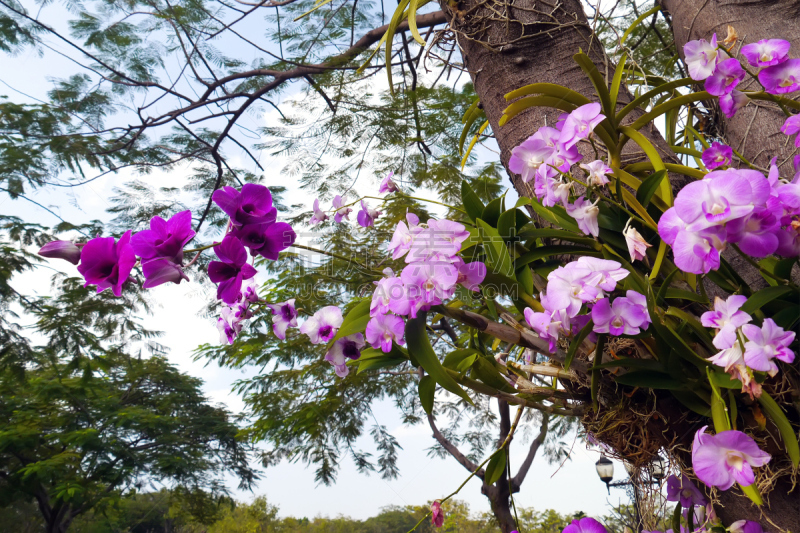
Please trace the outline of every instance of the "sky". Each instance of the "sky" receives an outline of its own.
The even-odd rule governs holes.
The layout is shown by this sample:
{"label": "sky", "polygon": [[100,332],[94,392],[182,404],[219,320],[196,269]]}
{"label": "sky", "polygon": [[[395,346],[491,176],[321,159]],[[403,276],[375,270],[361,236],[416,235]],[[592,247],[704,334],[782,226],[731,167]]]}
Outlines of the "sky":
{"label": "sky", "polygon": [[[391,505],[421,504],[451,493],[469,474],[451,458],[441,459],[428,457],[426,451],[434,442],[428,425],[404,426],[390,402],[381,402],[374,407],[377,418],[403,446],[399,458],[400,478],[387,481],[376,475],[366,476],[358,473],[351,461],[344,459],[336,485],[328,487],[315,485],[313,470],[300,463],[282,463],[265,471],[252,494],[236,490],[232,479],[230,485],[238,499],[249,500],[256,495],[266,495],[269,502],[278,506],[282,516],[349,516],[362,519],[375,515],[380,508]],[[204,380],[204,390],[211,401],[225,404],[231,411],[238,412],[244,408],[241,398],[230,391],[235,380],[254,374],[252,369],[232,370],[193,360],[192,352],[199,344],[220,342],[213,320],[199,315],[210,296],[198,283],[163,285],[150,290],[159,306],[152,315],[144,317],[145,325],[165,332],[159,342],[171,349],[167,358],[182,371]],[[624,492],[614,488],[609,496],[593,467],[600,454],[575,441],[571,459],[562,464],[549,465],[541,456],[535,461],[516,500],[517,505],[543,510],[551,508],[563,513],[582,511],[590,515],[602,515],[610,512],[610,506],[629,501]],[[15,57],[0,56],[0,93],[17,102],[33,102],[35,98],[44,99],[49,86],[44,79],[64,77],[75,72],[74,66],[58,55],[48,52],[41,56],[29,49]],[[32,192],[29,197],[74,223],[86,222],[95,218],[108,221],[109,197],[114,186],[134,176],[128,170],[99,179],[78,189]],[[44,266],[14,278],[13,285],[23,293],[48,293],[53,268],[77,276],[75,268],[64,261],[51,261]],[[45,225],[55,225],[59,220],[45,210],[22,199],[12,200],[0,197],[0,212]],[[273,170],[282,168],[288,161],[258,153],[263,168],[272,169],[266,180],[267,185],[288,185],[286,204],[310,204],[313,199]],[[489,511],[488,501],[480,493],[480,483],[473,478],[457,497],[468,502],[474,512]],[[178,188],[186,180],[186,170],[167,173],[156,171],[145,181]],[[271,111],[260,118],[245,115],[243,124],[252,129],[276,119],[277,111]],[[63,24],[58,5],[42,9],[42,19],[53,25]],[[528,447],[517,440],[511,455],[512,470],[524,457]],[[277,101],[280,107],[288,107],[295,93],[287,92]],[[623,465],[615,463],[616,481],[625,477]],[[234,154],[234,165],[247,164]],[[370,448],[369,439],[364,439],[363,447]]]}

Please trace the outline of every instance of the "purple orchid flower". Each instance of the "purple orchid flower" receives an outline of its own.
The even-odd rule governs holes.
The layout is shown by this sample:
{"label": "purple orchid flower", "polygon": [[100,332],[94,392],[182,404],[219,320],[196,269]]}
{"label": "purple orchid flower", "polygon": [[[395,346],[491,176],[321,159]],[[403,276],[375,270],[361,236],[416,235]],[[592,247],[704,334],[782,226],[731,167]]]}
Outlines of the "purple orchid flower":
{"label": "purple orchid flower", "polygon": [[145,280],[142,286],[146,289],[155,287],[168,282],[172,282],[178,284],[183,280],[189,281],[188,277],[183,270],[181,265],[173,261],[166,257],[158,257],[148,260],[142,262],[142,270],[145,277]]}
{"label": "purple orchid flower", "polygon": [[685,59],[689,72],[691,78],[698,81],[704,80],[712,75],[719,59],[716,34],[714,34],[710,43],[704,39],[687,42],[684,46],[684,53]]}
{"label": "purple orchid flower", "polygon": [[530,138],[531,139],[544,141],[546,145],[555,148],[559,141],[561,134],[561,129],[568,114],[565,113],[560,116],[555,128],[545,126],[538,129]]}
{"label": "purple orchid flower", "polygon": [[616,287],[617,282],[627,277],[629,273],[619,262],[587,256],[582,256],[576,261],[567,265],[567,267],[588,270],[591,274],[588,275],[586,282],[599,289],[608,292],[613,291]]}
{"label": "purple orchid flower", "polygon": [[563,529],[562,533],[607,533],[606,528],[599,522],[593,518],[589,517],[584,517],[584,518],[573,520],[568,526]]}
{"label": "purple orchid flower", "polygon": [[800,228],[789,227],[777,233],[779,244],[776,253],[784,257],[795,257],[800,255]]}
{"label": "purple orchid flower", "polygon": [[319,204],[319,199],[315,199],[313,205],[313,214],[309,221],[310,225],[315,225],[323,222],[328,219],[328,215],[320,209]]}
{"label": "purple orchid flower", "polygon": [[559,139],[558,144],[565,149],[569,149],[573,147],[582,139],[586,139],[601,122],[606,118],[601,112],[601,104],[594,102],[580,106],[571,112],[564,122]]}
{"label": "purple orchid flower", "polygon": [[730,221],[726,226],[727,230],[727,240],[737,244],[743,252],[753,257],[766,257],[776,252],[779,245],[779,239],[777,235],[780,225],[778,218],[773,214],[772,210],[764,207],[756,207],[752,213],[744,217]]}
{"label": "purple orchid flower", "polygon": [[698,478],[707,485],[716,487],[722,490],[728,490],[736,481],[743,486],[753,485],[755,478],[752,467],[758,467],[767,464],[771,458],[769,454],[760,450],[754,440],[743,432],[732,430],[724,431],[715,435],[705,434],[707,426],[703,426],[695,435],[692,447],[692,462],[694,471]]}
{"label": "purple orchid flower", "polygon": [[773,94],[782,94],[794,92],[800,89],[800,59],[789,59],[782,63],[768,67],[760,71],[758,75],[759,80],[764,87],[766,92]]}
{"label": "purple orchid flower", "polygon": [[734,58],[729,58],[718,63],[712,75],[705,80],[705,88],[708,93],[717,96],[722,96],[730,93],[744,78],[746,74],[738,60]]}
{"label": "purple orchid flower", "polygon": [[598,221],[599,209],[597,206],[599,199],[592,203],[584,197],[580,197],[572,204],[567,204],[566,210],[569,215],[576,220],[579,228],[584,234],[591,235],[595,237],[599,237],[599,226]]}
{"label": "purple orchid flower", "polygon": [[454,265],[442,262],[418,262],[408,264],[403,270],[400,277],[404,284],[409,302],[409,316],[416,317],[417,312],[431,305],[437,305],[451,296],[455,290],[455,285],[458,279],[458,272]]}
{"label": "purple orchid flower", "polygon": [[370,319],[366,326],[365,333],[367,342],[375,349],[380,348],[385,354],[391,351],[393,341],[399,345],[405,344],[404,336],[405,324],[402,318],[395,315],[386,314],[376,316]]}
{"label": "purple orchid flower", "polygon": [[[794,115],[787,118],[781,129],[782,132],[787,135],[794,135],[800,133],[800,115]],[[795,146],[800,148],[800,134],[795,139]]]}
{"label": "purple orchid flower", "polygon": [[629,289],[624,297],[616,297],[612,303],[606,298],[598,300],[592,309],[591,316],[594,324],[593,331],[597,333],[608,333],[615,336],[623,335],[636,335],[640,333],[640,328],[646,329],[650,323],[650,319],[645,296]]}
{"label": "purple orchid flower", "polygon": [[262,185],[247,183],[242,186],[241,192],[232,187],[227,186],[214,192],[212,196],[213,201],[229,216],[234,226],[239,226],[247,224],[266,224],[274,222],[277,217],[277,210],[273,205],[271,193],[268,188]]}
{"label": "purple orchid flower", "polygon": [[83,286],[96,285],[98,294],[109,287],[115,296],[121,296],[122,286],[129,278],[130,272],[136,262],[136,257],[130,242],[132,232],[129,230],[122,235],[118,242],[112,237],[103,238],[99,237],[92,239],[85,244],[81,251],[81,261],[77,268],[84,277],[86,282]]}
{"label": "purple orchid flower", "polygon": [[235,339],[241,331],[242,326],[240,322],[236,321],[231,308],[226,306],[222,309],[221,314],[217,321],[217,328],[220,334],[220,343],[224,343],[233,344]]}
{"label": "purple orchid flower", "polygon": [[144,260],[152,259],[157,257],[164,258],[180,263],[183,257],[183,247],[196,235],[191,226],[191,211],[187,210],[175,214],[167,221],[157,216],[153,217],[150,221],[150,229],[138,232],[131,239],[131,245],[135,253]]}
{"label": "purple orchid flower", "polygon": [[370,308],[370,316],[374,317],[385,314],[391,311],[403,315],[408,314],[408,301],[405,296],[405,290],[402,282],[399,277],[394,276],[394,272],[389,267],[383,270],[385,277],[375,283],[376,287],[372,297]]}
{"label": "purple orchid flower", "polygon": [[746,520],[740,520],[735,522],[733,522],[728,528],[729,533],[764,533],[762,526],[758,522]]}
{"label": "purple orchid flower", "polygon": [[753,192],[750,182],[744,177],[736,173],[720,173],[720,179],[706,179],[689,183],[679,192],[674,202],[674,208],[677,214],[686,224],[690,225],[689,230],[699,230],[747,215],[754,209],[753,200]]}
{"label": "purple orchid flower", "polygon": [[738,111],[740,109],[748,104],[751,100],[742,92],[735,89],[729,93],[721,96],[719,98],[720,107],[726,117],[733,118]]}
{"label": "purple orchid flower", "polygon": [[265,305],[272,311],[273,331],[278,339],[282,340],[286,340],[286,332],[289,327],[297,327],[298,324],[297,319],[298,314],[295,307],[295,299],[290,299],[282,303]]}
{"label": "purple orchid flower", "polygon": [[608,184],[609,180],[606,175],[609,174],[613,174],[613,170],[601,160],[596,160],[586,164],[581,164],[580,167],[587,172],[587,179],[586,177],[587,184],[599,187]]}
{"label": "purple orchid flower", "polygon": [[742,55],[746,58],[749,64],[754,67],[766,67],[779,64],[783,62],[787,59],[789,50],[791,45],[788,41],[780,39],[765,39],[757,42],[744,45],[741,50]]}
{"label": "purple orchid flower", "polygon": [[349,215],[352,211],[352,208],[344,206],[344,201],[340,195],[336,195],[333,200],[332,206],[335,212],[334,219],[335,223],[341,223],[345,219],[349,219]]}
{"label": "purple orchid flower", "polygon": [[684,473],[679,478],[671,474],[667,480],[667,501],[678,502],[679,500],[681,505],[684,509],[688,509],[694,506],[705,506],[708,502],[705,496]]}
{"label": "purple orchid flower", "polygon": [[641,260],[645,258],[647,248],[651,247],[652,245],[646,242],[644,238],[631,224],[631,220],[629,220],[624,229],[623,232],[629,252],[630,257],[632,262],[636,260]]}
{"label": "purple orchid flower", "polygon": [[732,375],[734,374],[736,369],[746,366],[745,363],[741,346],[737,341],[731,346],[724,349],[707,359],[712,363],[723,368],[728,373]]}
{"label": "purple orchid flower", "polygon": [[381,181],[378,192],[381,194],[384,193],[390,193],[398,191],[399,189],[397,185],[393,180],[393,172],[389,172],[389,174]]}
{"label": "purple orchid flower", "polygon": [[293,245],[296,239],[296,234],[290,224],[283,222],[276,222],[269,224],[248,224],[239,229],[233,231],[232,234],[241,240],[242,244],[250,249],[250,254],[253,256],[260,255],[270,260],[278,260],[280,252]]}
{"label": "purple orchid flower", "polygon": [[480,285],[486,277],[487,272],[486,265],[482,262],[478,261],[466,263],[460,257],[456,256],[454,264],[458,270],[458,276],[457,283],[463,286],[468,290],[477,292],[480,291]]}
{"label": "purple orchid flower", "polygon": [[360,351],[365,345],[364,336],[360,333],[356,333],[336,340],[326,354],[324,359],[333,365],[336,373],[340,378],[346,377],[349,373],[349,369],[346,364],[348,359],[353,360],[360,358]]}
{"label": "purple orchid flower", "polygon": [[537,333],[542,340],[548,341],[549,345],[548,348],[551,353],[555,353],[560,332],[563,328],[562,322],[550,312],[535,312],[529,308],[525,308],[524,313],[525,319],[531,329]]}
{"label": "purple orchid flower", "polygon": [[548,276],[547,293],[548,309],[563,309],[569,317],[577,315],[584,303],[595,301],[601,293],[595,284],[590,283],[591,272],[588,268],[583,268],[575,262],[559,268],[551,272]]}
{"label": "purple orchid flower", "polygon": [[567,147],[559,142],[556,146],[555,150],[548,158],[543,166],[539,167],[536,175],[538,178],[555,177],[559,175],[559,172],[565,173],[569,171],[572,165],[580,161],[582,156],[575,145]]}
{"label": "purple orchid flower", "polygon": [[744,359],[747,365],[754,370],[765,371],[771,376],[777,375],[778,368],[774,360],[775,359],[791,364],[795,358],[794,352],[788,348],[796,336],[795,332],[786,332],[771,319],[766,317],[761,328],[752,324],[746,324],[742,326],[742,331],[749,341],[745,343]]}
{"label": "purple orchid flower", "polygon": [[752,317],[748,314],[740,310],[741,306],[747,301],[747,297],[742,295],[733,295],[724,300],[715,296],[714,307],[714,311],[710,311],[706,312],[701,315],[701,324],[705,327],[715,328],[717,332],[713,342],[714,346],[721,350],[729,348],[736,343],[736,332],[738,328],[751,321]]}
{"label": "purple orchid flower", "polygon": [[39,251],[38,255],[49,258],[54,258],[63,259],[76,265],[80,262],[81,254],[81,249],[70,241],[57,240],[45,244]]}
{"label": "purple orchid flower", "polygon": [[239,239],[231,235],[227,235],[214,249],[215,253],[221,261],[210,261],[208,268],[208,274],[211,281],[218,284],[217,293],[217,298],[228,304],[234,304],[239,298],[243,281],[254,277],[257,272],[255,268],[247,263],[247,252]]}
{"label": "purple orchid flower", "polygon": [[550,145],[544,140],[531,137],[516,147],[512,149],[511,156],[509,160],[509,169],[513,172],[520,175],[523,182],[527,183],[531,181],[539,169],[550,157],[555,151],[554,145]]}
{"label": "purple orchid flower", "polygon": [[419,220],[417,216],[411,213],[407,213],[406,218],[408,222],[408,227],[403,221],[399,222],[395,229],[393,236],[388,246],[388,250],[392,252],[392,258],[397,259],[406,254],[410,249],[413,243],[415,236],[423,230],[419,226]]}
{"label": "purple orchid flower", "polygon": [[431,512],[432,516],[431,521],[432,525],[437,528],[442,528],[444,521],[444,513],[441,508],[441,504],[438,500],[431,503]]}
{"label": "purple orchid flower", "polygon": [[336,334],[343,321],[342,311],[336,306],[326,306],[316,312],[313,316],[306,319],[299,329],[301,333],[308,335],[312,344],[318,344],[327,342],[333,338]]}
{"label": "purple orchid flower", "polygon": [[375,209],[370,208],[362,198],[361,203],[361,209],[357,215],[357,220],[359,224],[363,227],[367,227],[374,226],[374,220],[383,213]]}
{"label": "purple orchid flower", "polygon": [[702,160],[706,167],[710,170],[723,166],[730,166],[733,156],[733,151],[731,147],[722,144],[718,142],[713,142],[711,146],[703,151],[701,155]]}
{"label": "purple orchid flower", "polygon": [[432,260],[452,262],[452,257],[459,252],[464,241],[471,235],[462,224],[445,219],[441,220],[430,219],[427,223],[427,228],[421,228],[415,233],[405,260],[407,263]]}

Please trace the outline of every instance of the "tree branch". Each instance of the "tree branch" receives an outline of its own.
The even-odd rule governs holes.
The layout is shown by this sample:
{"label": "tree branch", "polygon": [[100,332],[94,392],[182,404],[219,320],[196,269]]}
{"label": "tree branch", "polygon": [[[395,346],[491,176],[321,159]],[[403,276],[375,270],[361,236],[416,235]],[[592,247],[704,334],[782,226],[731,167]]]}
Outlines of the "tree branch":
{"label": "tree branch", "polygon": [[[439,430],[435,424],[432,413],[427,415],[429,424],[433,432],[433,436],[446,451],[452,456],[466,469],[471,472],[475,472],[477,470],[478,466],[471,461],[452,444]],[[481,468],[475,475],[483,480],[486,472]]]}
{"label": "tree branch", "polygon": [[536,438],[532,442],[527,455],[520,467],[517,473],[511,480],[511,489],[512,493],[518,492],[540,447],[543,443],[547,434],[549,422],[549,415],[546,413],[542,413],[543,418],[539,433]]}

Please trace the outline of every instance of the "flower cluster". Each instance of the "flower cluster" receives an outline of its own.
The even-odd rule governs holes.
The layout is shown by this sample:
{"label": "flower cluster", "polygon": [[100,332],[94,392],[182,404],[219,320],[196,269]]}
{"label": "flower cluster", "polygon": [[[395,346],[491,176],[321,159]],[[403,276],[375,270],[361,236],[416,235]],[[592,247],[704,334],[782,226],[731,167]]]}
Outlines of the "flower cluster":
{"label": "flower cluster", "polygon": [[[562,205],[584,233],[598,236],[599,230],[597,219],[599,212],[597,201],[593,203],[584,196],[578,198],[571,204],[569,200],[572,184],[567,175],[574,164],[580,162],[582,158],[577,148],[577,144],[580,140],[588,138],[593,131],[605,118],[598,103],[589,103],[578,108],[568,114],[562,115],[554,128],[550,127],[542,127],[529,138],[513,149],[509,162],[509,169],[520,175],[525,183],[534,181],[534,193],[544,206]],[[613,171],[603,162],[599,160],[579,165],[587,174],[587,184],[593,186],[603,186],[609,181],[605,175]]]}
{"label": "flower cluster", "polygon": [[769,177],[750,169],[728,169],[709,172],[703,179],[686,185],[676,196],[673,207],[667,210],[659,220],[658,229],[661,238],[673,248],[675,265],[684,271],[696,274],[704,274],[720,266],[720,253],[729,244],[736,244],[742,252],[754,257],[764,257],[775,253],[787,257],[800,256],[800,171],[791,183],[781,179],[773,160]]}
{"label": "flower cluster", "polygon": [[[617,262],[582,255],[578,260],[556,269],[549,274],[546,292],[540,295],[540,300],[545,312],[536,312],[529,308],[524,309],[525,319],[530,327],[543,339],[548,341],[550,351],[555,352],[559,335],[568,335],[576,333],[592,319],[594,332],[615,335],[635,335],[650,325],[650,318],[644,295],[628,290],[625,297],[616,297],[612,303],[605,295],[615,290],[617,282],[627,277],[629,273]],[[584,304],[590,308],[590,313],[581,315]]]}
{"label": "flower cluster", "polygon": [[[210,262],[208,268],[209,279],[217,285],[217,296],[224,304],[217,326],[221,334],[221,342],[232,342],[241,330],[243,321],[252,317],[251,304],[259,301],[252,282],[242,291],[243,283],[255,276],[256,270],[247,260],[247,248],[252,256],[260,255],[271,260],[277,259],[280,252],[293,244],[296,236],[289,223],[276,222],[277,213],[268,187],[255,184],[244,184],[241,191],[230,187],[215,191],[211,198],[230,218],[226,234],[220,242],[204,248],[213,247],[218,260]],[[80,245],[65,241],[54,241],[43,246],[38,253],[44,257],[64,259],[76,265],[86,282],[84,286],[97,285],[97,293],[110,288],[115,296],[121,296],[123,286],[128,280],[137,261],[145,278],[143,288],[151,288],[169,282],[178,283],[189,279],[184,271],[184,246],[197,235],[191,226],[191,212],[187,210],[175,214],[168,221],[156,215],[150,220],[149,229],[133,234],[130,230],[124,233],[118,241],[111,237],[98,237]]]}
{"label": "flower cluster", "polygon": [[735,379],[739,379],[743,385],[743,392],[747,392],[752,396],[760,396],[761,387],[753,378],[751,370],[767,372],[772,377],[779,371],[775,360],[791,363],[795,360],[795,354],[789,347],[795,337],[795,333],[785,331],[769,318],[765,319],[761,327],[751,324],[752,317],[740,309],[748,298],[741,295],[733,295],[724,300],[716,297],[713,311],[705,312],[701,317],[701,325],[717,329],[712,344],[721,351],[709,359],[715,364],[722,367]]}
{"label": "flower cluster", "polygon": [[384,270],[385,277],[377,281],[370,307],[371,319],[366,327],[366,338],[372,347],[387,352],[391,351],[392,341],[403,345],[404,323],[401,316],[416,317],[419,312],[428,310],[431,306],[441,304],[455,293],[458,283],[470,290],[476,291],[486,275],[486,266],[481,262],[466,263],[458,254],[464,241],[469,237],[469,233],[462,224],[448,220],[428,220],[427,224],[421,224],[416,214],[408,213],[405,222],[398,223],[388,248],[395,260],[405,256],[406,265],[398,276],[389,268]]}
{"label": "flower cluster", "polygon": [[[365,200],[361,198],[360,203],[361,208],[357,214],[356,219],[359,225],[366,228],[373,226],[375,221],[383,212],[371,208]],[[333,200],[331,210],[334,214],[334,221],[341,224],[345,219],[349,219],[349,215],[352,211],[351,204],[345,204],[342,196],[336,195]],[[312,226],[323,222],[329,218],[328,214],[320,208],[319,199],[315,199],[313,205],[313,214],[309,221]],[[397,192],[399,188],[393,179],[393,172],[390,172],[381,182],[379,188],[379,194]]]}
{"label": "flower cluster", "polygon": [[220,333],[220,342],[223,343],[233,344],[235,339],[243,328],[243,322],[253,317],[253,312],[250,308],[251,304],[259,302],[259,298],[257,294],[255,282],[251,279],[240,294],[236,301],[232,304],[223,304],[221,314],[217,321],[217,327]]}
{"label": "flower cluster", "polygon": [[[730,118],[734,116],[738,110],[749,102],[748,96],[735,88],[748,75],[739,60],[733,57],[723,59],[723,52],[718,46],[715,33],[710,42],[703,39],[688,42],[684,47],[685,60],[691,77],[695,80],[705,82],[705,88],[708,93],[719,97],[721,110]],[[787,40],[773,39],[766,39],[742,46],[741,53],[752,68],[758,68],[758,79],[765,91],[771,94],[783,94],[797,91],[800,87],[800,59],[788,59],[790,44]]]}

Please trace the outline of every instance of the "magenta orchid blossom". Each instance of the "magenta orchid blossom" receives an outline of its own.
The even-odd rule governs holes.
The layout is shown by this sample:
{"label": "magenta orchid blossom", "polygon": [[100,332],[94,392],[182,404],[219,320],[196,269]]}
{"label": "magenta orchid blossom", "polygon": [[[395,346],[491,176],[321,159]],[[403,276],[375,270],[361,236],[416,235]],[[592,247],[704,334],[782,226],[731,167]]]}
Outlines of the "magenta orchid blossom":
{"label": "magenta orchid blossom", "polygon": [[728,526],[728,531],[731,533],[764,533],[762,526],[758,522],[746,520],[740,520],[735,522],[734,522]]}
{"label": "magenta orchid blossom", "polygon": [[685,61],[692,79],[699,81],[705,80],[712,75],[717,65],[719,58],[719,53],[717,47],[717,37],[714,33],[710,43],[704,39],[686,42],[683,49]]}
{"label": "magenta orchid blossom", "polygon": [[738,60],[734,58],[730,58],[719,62],[714,71],[705,81],[705,88],[708,93],[717,96],[727,95],[745,78],[746,74]]}
{"label": "magenta orchid blossom", "polygon": [[360,351],[365,346],[364,335],[360,333],[356,333],[336,340],[323,358],[334,366],[336,375],[342,378],[346,377],[349,373],[349,369],[346,364],[348,360],[356,360],[360,358]]}
{"label": "magenta orchid blossom", "polygon": [[702,160],[705,166],[710,170],[723,166],[730,166],[733,156],[733,151],[731,147],[722,144],[718,142],[713,142],[711,146],[703,151],[701,155]]}
{"label": "magenta orchid blossom", "polygon": [[183,247],[196,235],[191,226],[191,212],[187,210],[175,214],[167,221],[157,216],[153,217],[150,222],[150,229],[138,232],[131,237],[131,245],[136,255],[141,257],[142,265],[142,271],[145,277],[143,288],[151,288],[167,282],[179,283],[183,280],[189,279],[182,270]]}
{"label": "magenta orchid blossom", "polygon": [[396,183],[392,180],[394,173],[390,172],[381,182],[379,188],[379,194],[397,192],[399,188]]}
{"label": "magenta orchid blossom", "polygon": [[358,212],[357,217],[358,224],[363,227],[367,227],[374,226],[374,221],[380,216],[382,212],[372,208],[362,199],[360,204],[362,209]]}
{"label": "magenta orchid blossom", "polygon": [[297,327],[298,323],[297,320],[298,314],[295,307],[295,299],[293,298],[282,303],[265,305],[271,310],[273,315],[272,320],[273,325],[272,328],[274,333],[279,340],[286,340],[286,332],[289,327]]}
{"label": "magenta orchid blossom", "polygon": [[738,329],[752,320],[751,316],[740,309],[743,304],[747,301],[747,297],[742,295],[733,295],[724,300],[715,296],[714,306],[714,310],[703,313],[701,317],[701,324],[706,327],[715,328],[717,332],[713,342],[714,346],[721,350],[732,347],[736,343],[737,337],[736,333]]}
{"label": "magenta orchid blossom", "polygon": [[779,64],[765,68],[759,72],[758,77],[766,92],[773,94],[784,94],[794,92],[800,89],[800,59],[790,59]]}
{"label": "magenta orchid blossom", "polygon": [[629,289],[624,297],[616,297],[612,303],[608,298],[599,299],[593,307],[591,314],[594,325],[593,329],[594,333],[608,333],[614,336],[627,335],[638,335],[642,329],[646,329],[651,324],[645,296]]}
{"label": "magenta orchid blossom", "polygon": [[609,180],[606,174],[613,174],[612,169],[601,160],[596,160],[586,164],[580,164],[580,168],[587,172],[587,176],[586,180],[589,185],[600,187],[609,183]]}
{"label": "magenta orchid blossom", "polygon": [[733,430],[725,431],[712,435],[706,433],[707,426],[703,426],[695,435],[692,447],[692,463],[694,471],[698,478],[706,484],[727,491],[736,481],[743,486],[753,485],[755,478],[752,468],[762,466],[768,463],[772,457],[767,453],[762,451],[751,437],[739,431]]}
{"label": "magenta orchid blossom", "polygon": [[126,231],[118,241],[111,237],[99,237],[89,240],[81,249],[80,263],[76,269],[85,277],[84,287],[96,284],[98,293],[110,288],[115,296],[120,297],[122,292],[122,285],[128,280],[131,271],[136,261],[135,253],[130,243],[132,231]]}
{"label": "magenta orchid blossom", "polygon": [[247,253],[240,240],[228,234],[213,250],[220,261],[210,261],[208,268],[209,279],[218,285],[217,292],[217,298],[228,304],[233,304],[238,300],[243,282],[255,276],[257,270],[247,262]]}
{"label": "magenta orchid blossom", "polygon": [[593,518],[589,517],[584,517],[584,518],[573,520],[568,526],[563,529],[562,533],[608,533],[605,527],[599,522]]}
{"label": "magenta orchid blossom", "polygon": [[631,224],[631,220],[629,220],[624,229],[623,233],[629,253],[632,262],[638,260],[643,260],[646,256],[647,247],[648,248],[652,246],[644,238]]}
{"label": "magenta orchid blossom", "polygon": [[592,203],[584,197],[580,197],[573,204],[569,204],[565,207],[567,212],[577,223],[579,228],[584,234],[591,235],[595,237],[599,237],[599,226],[598,221],[599,209],[597,206],[599,199]]}
{"label": "magenta orchid blossom", "polygon": [[312,344],[318,344],[327,342],[334,338],[343,321],[342,311],[336,306],[326,306],[319,310],[312,316],[305,320],[299,329],[300,333],[304,334],[308,336]]}
{"label": "magenta orchid blossom", "polygon": [[437,500],[430,505],[431,511],[431,522],[434,527],[439,528],[443,527],[444,519],[444,513],[441,508],[441,503]]}
{"label": "magenta orchid blossom", "polygon": [[274,222],[277,216],[277,210],[273,205],[271,193],[268,188],[262,185],[247,183],[242,186],[241,192],[235,188],[227,186],[214,192],[212,196],[213,201],[229,216],[232,224],[237,227],[249,224],[268,224]]}
{"label": "magenta orchid blossom", "polygon": [[313,214],[309,221],[310,225],[315,225],[323,222],[328,219],[328,215],[320,209],[319,203],[319,199],[315,199],[313,203]]}
{"label": "magenta orchid blossom", "polygon": [[485,279],[487,272],[486,265],[482,262],[478,261],[474,262],[466,263],[461,258],[456,256],[454,264],[458,270],[458,274],[457,283],[463,286],[470,291],[480,291],[480,285]]}
{"label": "magenta orchid blossom", "polygon": [[741,53],[752,67],[766,67],[779,64],[785,61],[788,57],[788,53],[791,45],[788,41],[781,39],[764,39],[754,43],[744,45],[741,49]]}
{"label": "magenta orchid blossom", "polygon": [[393,342],[399,345],[405,344],[404,336],[405,324],[402,318],[398,316],[389,314],[374,316],[366,325],[365,333],[367,342],[375,349],[380,349],[385,353],[389,353],[392,348]]}
{"label": "magenta orchid blossom", "polygon": [[733,118],[739,110],[750,102],[750,98],[746,96],[743,92],[733,89],[730,93],[720,96],[719,99],[720,107],[726,117]]}
{"label": "magenta orchid blossom", "polygon": [[773,376],[777,374],[778,368],[775,359],[791,364],[795,358],[795,353],[788,348],[795,338],[795,332],[787,331],[780,327],[770,318],[766,318],[761,328],[752,324],[746,324],[742,326],[742,331],[748,340],[745,344],[744,360],[749,367],[755,370],[764,371]]}
{"label": "magenta orchid blossom", "polygon": [[332,204],[332,206],[335,212],[334,217],[334,221],[337,223],[341,223],[345,219],[349,219],[349,215],[353,209],[344,205],[344,201],[340,195],[335,195]]}
{"label": "magenta orchid blossom", "polygon": [[[800,115],[795,115],[788,117],[781,128],[782,132],[787,135],[793,135],[800,134]],[[796,147],[800,148],[800,135],[797,135],[794,142]]]}
{"label": "magenta orchid blossom", "polygon": [[571,112],[566,118],[562,127],[558,143],[565,149],[572,148],[578,141],[588,138],[595,128],[606,118],[601,112],[601,104],[594,102],[580,106]]}
{"label": "magenta orchid blossom", "polygon": [[534,179],[537,172],[545,163],[555,151],[554,146],[548,145],[546,141],[539,139],[529,138],[518,146],[512,149],[511,156],[509,160],[509,169],[513,172],[520,175],[523,181],[527,183]]}
{"label": "magenta orchid blossom", "polygon": [[70,241],[57,240],[47,243],[41,247],[37,254],[43,257],[63,259],[76,265],[80,262],[81,254],[81,249],[76,245]]}
{"label": "magenta orchid blossom", "polygon": [[705,506],[708,502],[707,498],[685,474],[681,474],[680,479],[674,475],[670,475],[667,481],[667,501],[675,502],[679,502],[684,509],[690,509],[694,506]]}

